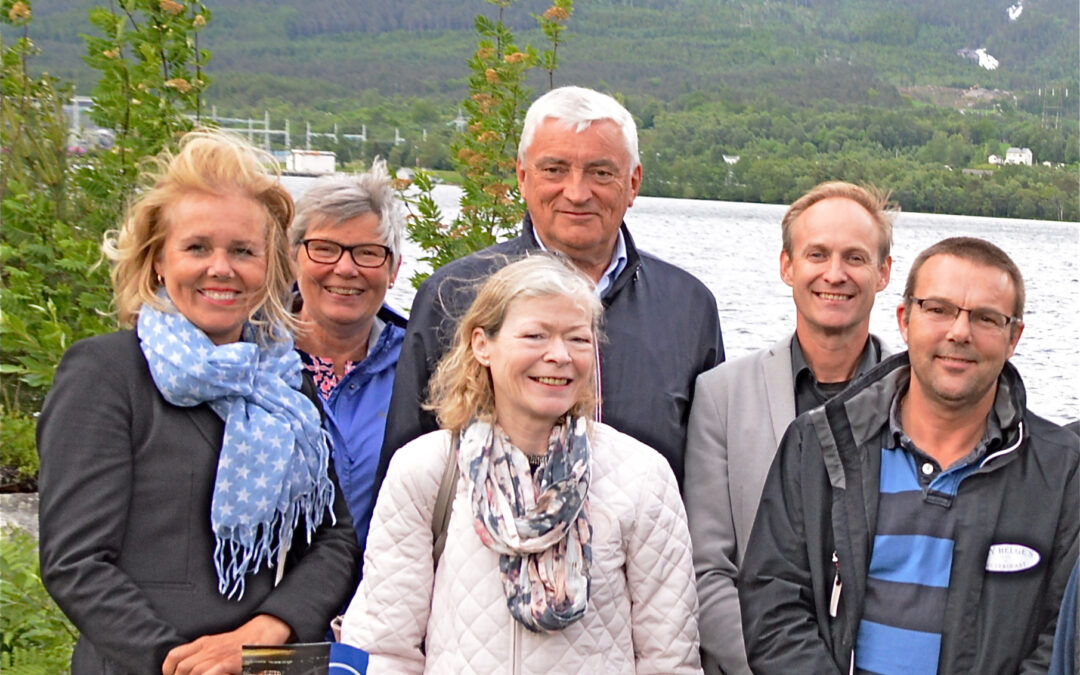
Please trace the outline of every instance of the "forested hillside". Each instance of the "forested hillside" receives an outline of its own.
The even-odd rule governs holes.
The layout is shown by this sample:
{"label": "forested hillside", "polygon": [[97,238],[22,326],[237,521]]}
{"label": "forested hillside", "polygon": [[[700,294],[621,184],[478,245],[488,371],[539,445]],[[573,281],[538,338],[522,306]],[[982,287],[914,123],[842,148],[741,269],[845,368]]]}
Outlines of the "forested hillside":
{"label": "forested hillside", "polygon": [[[815,180],[827,178],[880,181],[897,187],[907,209],[1080,220],[1077,192],[1080,5],[1074,0],[791,0],[578,0],[555,80],[600,88],[623,97],[640,122],[648,194],[786,202]],[[199,42],[213,52],[207,101],[224,114],[261,116],[268,110],[277,127],[288,117],[296,134],[308,122],[317,130],[369,128],[372,140],[364,146],[326,141],[345,160],[387,155],[397,163],[450,168],[446,148],[458,100],[465,94],[466,59],[476,45],[471,23],[476,13],[494,14],[496,8],[481,0],[274,0],[206,0],[213,15]],[[101,0],[69,0],[64,3],[35,3],[34,38],[41,48],[40,66],[89,90],[92,76],[80,62],[88,8]],[[1011,146],[1031,147],[1036,161],[1072,166],[999,171],[985,176],[961,173],[961,168],[989,169],[986,158]],[[541,0],[521,0],[506,15],[524,41],[540,41],[532,16],[548,6]],[[392,146],[395,127],[409,141]]]}
{"label": "forested hillside", "polygon": [[[906,0],[902,4],[889,0],[579,0],[560,78],[665,99],[694,90],[727,89],[750,96],[770,92],[790,100],[810,95],[845,100],[867,96],[867,86],[876,84],[884,103],[896,102],[890,88],[919,85],[1035,90],[1076,80],[1080,7],[1071,0],[1015,0],[1021,13],[1010,21],[1009,0]],[[211,69],[221,80],[256,73],[298,78],[357,90],[373,89],[386,94],[461,96],[462,64],[472,42],[471,24],[476,13],[492,13],[495,8],[481,0],[398,0],[218,0],[208,3],[214,17],[203,38],[215,56]],[[89,70],[81,65],[82,44],[77,34],[88,31],[87,11],[97,0],[35,3],[35,37],[44,52],[41,63],[52,72],[89,88]],[[536,27],[530,16],[546,7],[542,0],[525,0],[509,8],[508,23],[519,29]],[[957,54],[957,50],[983,48],[1001,64],[992,72]]]}

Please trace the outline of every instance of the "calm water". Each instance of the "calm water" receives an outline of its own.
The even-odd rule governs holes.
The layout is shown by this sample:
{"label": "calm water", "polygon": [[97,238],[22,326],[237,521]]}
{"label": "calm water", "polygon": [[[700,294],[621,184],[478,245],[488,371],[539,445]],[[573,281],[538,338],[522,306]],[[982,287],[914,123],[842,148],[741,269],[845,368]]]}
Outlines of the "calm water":
{"label": "calm water", "polygon": [[[871,319],[871,330],[896,349],[904,347],[894,318],[911,261],[924,248],[947,236],[977,236],[993,242],[1009,253],[1024,274],[1027,293],[1025,329],[1012,360],[1025,379],[1031,409],[1060,423],[1080,417],[1080,390],[1076,373],[1080,372],[1080,344],[1078,319],[1080,282],[1080,224],[919,214],[901,214],[895,222],[892,281],[878,297]],[[717,299],[728,358],[736,358],[774,342],[794,329],[794,309],[790,289],[779,278],[780,222],[785,206],[640,197],[625,217],[638,246],[692,272],[712,290]],[[416,263],[420,248],[407,241],[399,283],[390,293],[389,304],[408,310],[413,291],[407,280],[420,266]],[[448,219],[457,213],[458,189],[440,185],[433,194]],[[296,196],[305,190],[311,179],[286,178],[286,184]]]}

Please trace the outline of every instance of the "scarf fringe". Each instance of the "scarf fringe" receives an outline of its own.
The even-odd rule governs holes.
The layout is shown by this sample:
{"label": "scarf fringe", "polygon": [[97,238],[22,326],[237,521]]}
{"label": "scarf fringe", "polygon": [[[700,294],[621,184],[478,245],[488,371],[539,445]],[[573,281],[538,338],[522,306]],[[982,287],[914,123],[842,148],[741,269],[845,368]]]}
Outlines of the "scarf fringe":
{"label": "scarf fringe", "polygon": [[218,589],[220,594],[231,600],[241,601],[245,591],[246,574],[258,572],[265,565],[268,569],[272,567],[284,542],[289,542],[291,547],[292,536],[303,516],[305,523],[305,544],[310,545],[314,534],[322,521],[321,513],[328,513],[332,524],[336,524],[336,517],[333,511],[334,492],[331,484],[320,488],[314,500],[300,509],[292,507],[289,514],[283,515],[276,512],[270,523],[259,525],[249,540],[243,527],[224,529],[216,533],[216,543],[213,558],[218,578]]}

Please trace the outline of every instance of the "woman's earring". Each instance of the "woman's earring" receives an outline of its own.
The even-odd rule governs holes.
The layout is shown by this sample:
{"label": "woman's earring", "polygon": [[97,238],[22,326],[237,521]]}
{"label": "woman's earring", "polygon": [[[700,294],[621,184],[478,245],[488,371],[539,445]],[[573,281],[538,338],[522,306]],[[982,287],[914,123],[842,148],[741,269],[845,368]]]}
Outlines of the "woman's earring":
{"label": "woman's earring", "polygon": [[161,274],[156,274],[156,281],[159,286],[163,286],[164,284],[164,280]]}

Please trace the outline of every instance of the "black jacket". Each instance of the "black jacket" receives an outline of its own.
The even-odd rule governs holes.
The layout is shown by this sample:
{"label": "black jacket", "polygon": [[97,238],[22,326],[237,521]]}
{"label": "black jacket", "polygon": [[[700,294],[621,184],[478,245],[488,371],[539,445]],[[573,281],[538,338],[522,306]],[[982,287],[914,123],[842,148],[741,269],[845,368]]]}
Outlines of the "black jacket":
{"label": "black jacket", "polygon": [[[739,578],[738,588],[750,666],[755,673],[847,673],[862,613],[867,574],[877,519],[881,440],[893,396],[911,377],[907,352],[889,358],[827,404],[798,417],[788,429],[771,468]],[[946,604],[938,674],[1044,672],[1049,661],[1058,607],[1076,556],[1080,506],[1080,452],[1074,435],[1026,410],[1024,387],[1016,370],[1007,362],[999,379],[995,408],[1004,436],[1002,444],[990,447],[981,467],[961,483],[954,508],[962,508],[954,546],[953,566]],[[1018,544],[1038,551],[1041,560],[1032,568],[1008,573],[985,570],[991,545]],[[831,618],[829,605],[838,568],[842,586],[836,618]]]}
{"label": "black jacket", "polygon": [[[636,249],[626,225],[622,226],[628,257],[626,267],[605,294],[604,340],[600,347],[603,422],[659,450],[668,460],[681,486],[686,429],[696,376],[723,361],[724,353],[716,303],[712,294],[701,282],[686,271]],[[377,480],[380,484],[393,453],[408,441],[437,428],[434,416],[421,409],[429,378],[452,341],[456,323],[470,305],[479,286],[492,272],[538,249],[530,219],[526,215],[522,235],[441,267],[421,286],[413,302],[403,349],[398,363]]]}
{"label": "black jacket", "polygon": [[181,408],[166,402],[155,385],[134,330],[95,336],[75,343],[62,358],[37,428],[40,469],[40,557],[43,584],[81,633],[72,657],[72,673],[159,673],[168,650],[204,635],[233,630],[257,614],[272,614],[290,625],[298,641],[319,641],[325,636],[330,621],[354,592],[359,553],[345,501],[335,481],[334,524],[326,517],[308,545],[301,525],[294,536],[282,582],[274,587],[274,570],[265,568],[246,577],[246,591],[239,601],[221,596],[212,559],[215,543],[209,516],[224,424],[207,404]]}

